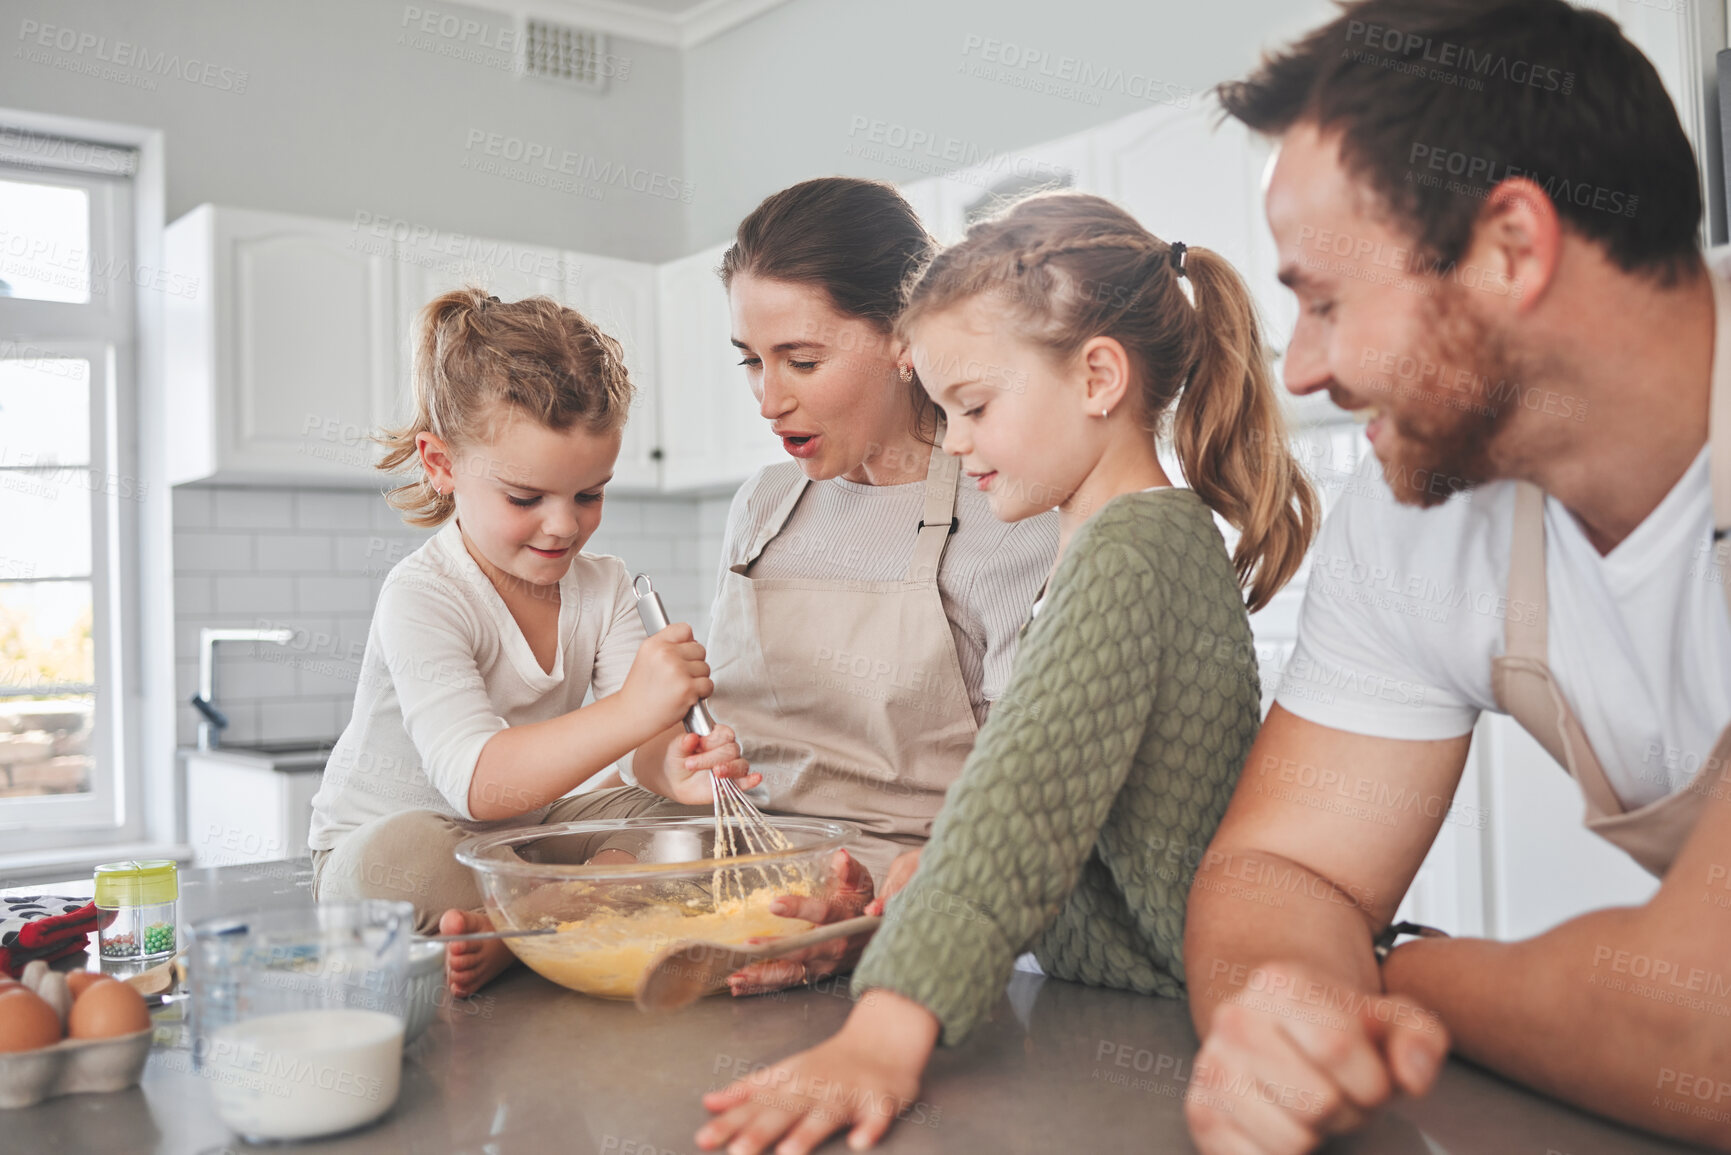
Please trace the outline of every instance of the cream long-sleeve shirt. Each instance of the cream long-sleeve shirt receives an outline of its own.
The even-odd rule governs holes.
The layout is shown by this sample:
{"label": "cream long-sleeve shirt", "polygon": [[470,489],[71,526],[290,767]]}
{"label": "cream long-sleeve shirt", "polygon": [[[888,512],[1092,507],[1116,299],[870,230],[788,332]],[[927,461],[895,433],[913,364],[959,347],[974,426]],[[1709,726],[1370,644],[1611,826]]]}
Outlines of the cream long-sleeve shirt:
{"label": "cream long-sleeve shirt", "polygon": [[384,582],[366,642],[351,720],[332,751],[314,805],[308,845],[315,850],[334,848],[343,835],[371,819],[408,809],[426,809],[464,821],[478,831],[537,822],[546,808],[496,822],[475,822],[467,802],[480,750],[502,728],[547,720],[579,708],[592,686],[597,699],[618,691],[645,636],[626,568],[617,557],[579,553],[560,582],[558,645],[552,671],[543,670],[497,591],[467,551],[455,519],[391,570]]}

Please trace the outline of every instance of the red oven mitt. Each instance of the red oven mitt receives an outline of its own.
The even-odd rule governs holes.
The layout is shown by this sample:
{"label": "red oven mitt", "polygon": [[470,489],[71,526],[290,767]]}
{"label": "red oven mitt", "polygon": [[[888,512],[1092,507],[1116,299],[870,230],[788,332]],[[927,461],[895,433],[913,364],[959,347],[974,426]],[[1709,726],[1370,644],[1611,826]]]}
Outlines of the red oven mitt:
{"label": "red oven mitt", "polygon": [[39,895],[0,897],[0,971],[17,976],[28,962],[39,959],[51,961],[86,948],[90,933],[96,929],[96,909],[93,901],[60,896]]}

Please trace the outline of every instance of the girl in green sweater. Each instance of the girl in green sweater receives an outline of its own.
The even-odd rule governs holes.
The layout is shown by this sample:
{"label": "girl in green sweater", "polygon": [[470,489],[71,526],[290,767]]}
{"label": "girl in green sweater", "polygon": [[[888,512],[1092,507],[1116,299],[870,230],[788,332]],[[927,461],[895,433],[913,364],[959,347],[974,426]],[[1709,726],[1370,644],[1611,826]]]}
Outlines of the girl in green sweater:
{"label": "girl in green sweater", "polygon": [[[1318,521],[1316,497],[1290,454],[1252,299],[1237,272],[1214,252],[1163,242],[1100,197],[1058,192],[1023,200],[935,258],[913,289],[898,325],[923,386],[949,419],[942,449],[960,456],[999,519],[1013,522],[1056,507],[1060,516],[1059,562],[1024,631],[1013,674],[938,816],[913,878],[893,899],[853,978],[858,1005],[831,1040],[704,1097],[715,1116],[696,1135],[701,1148],[800,1155],[844,1127],[852,1148],[870,1147],[913,1102],[935,1043],[957,1043],[998,1001],[1017,956],[1030,948],[1048,976],[1172,997],[1183,994],[1183,907],[1195,868],[1224,811],[1259,723],[1260,687],[1246,611],[1264,606],[1298,568]],[[1170,481],[1156,451],[1156,431],[1168,427],[1187,489]],[[1214,519],[1217,513],[1238,532],[1230,553]]]}

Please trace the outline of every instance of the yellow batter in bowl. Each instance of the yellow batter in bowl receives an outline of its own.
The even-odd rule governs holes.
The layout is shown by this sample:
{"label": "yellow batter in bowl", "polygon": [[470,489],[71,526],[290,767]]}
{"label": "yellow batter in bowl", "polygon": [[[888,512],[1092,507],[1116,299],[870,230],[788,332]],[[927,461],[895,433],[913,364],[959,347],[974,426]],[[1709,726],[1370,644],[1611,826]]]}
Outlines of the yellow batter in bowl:
{"label": "yellow batter in bowl", "polygon": [[605,910],[588,917],[558,922],[559,934],[543,937],[504,940],[527,966],[557,984],[598,997],[627,1000],[633,999],[638,983],[655,957],[675,942],[694,939],[739,946],[754,938],[787,936],[809,930],[815,925],[805,920],[774,915],[769,908],[778,891],[763,888],[744,899],[725,901],[717,909],[695,904],[653,904],[630,910]]}
{"label": "yellow batter in bowl", "polygon": [[[801,816],[770,816],[775,848],[741,856],[727,853],[734,841],[710,814],[598,820],[501,829],[475,836],[457,847],[456,858],[472,870],[492,924],[502,930],[555,929],[556,934],[503,940],[527,966],[558,985],[599,997],[629,1001],[653,959],[677,942],[695,940],[738,946],[755,939],[788,936],[812,929],[812,922],[772,914],[770,904],[782,894],[821,898],[834,885],[835,853],[860,837],[857,826]],[[594,861],[602,850],[619,851],[628,861]]]}

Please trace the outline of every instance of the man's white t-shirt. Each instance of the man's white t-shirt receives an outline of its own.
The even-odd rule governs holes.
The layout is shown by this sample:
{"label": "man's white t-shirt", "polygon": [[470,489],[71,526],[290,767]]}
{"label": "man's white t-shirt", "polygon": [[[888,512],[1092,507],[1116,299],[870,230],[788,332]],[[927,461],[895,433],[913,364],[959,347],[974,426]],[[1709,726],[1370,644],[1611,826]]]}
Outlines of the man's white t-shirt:
{"label": "man's white t-shirt", "polygon": [[[1488,483],[1429,510],[1397,504],[1374,458],[1369,458],[1327,519],[1315,547],[1294,651],[1276,698],[1292,714],[1329,727],[1366,735],[1404,739],[1441,739],[1469,732],[1481,710],[1498,710],[1491,687],[1492,660],[1503,654],[1506,615],[1537,613],[1536,606],[1509,604],[1507,592],[1515,482]],[[1696,775],[1731,718],[1731,622],[1723,586],[1731,574],[1713,565],[1708,453],[1705,448],[1660,505],[1607,556],[1600,555],[1562,503],[1547,497],[1545,515],[1548,601],[1548,663],[1619,798],[1631,809],[1679,791]]]}
{"label": "man's white t-shirt", "polygon": [[371,819],[409,809],[425,809],[465,821],[477,831],[538,821],[545,808],[494,823],[475,822],[467,804],[479,752],[503,728],[551,719],[579,708],[592,685],[598,699],[619,690],[645,637],[626,567],[617,557],[579,553],[559,584],[558,647],[551,672],[543,670],[498,592],[467,551],[454,519],[391,570],[384,582],[368,634],[352,717],[330,755],[320,789],[314,798],[309,843],[312,850],[331,849],[344,834]]}

